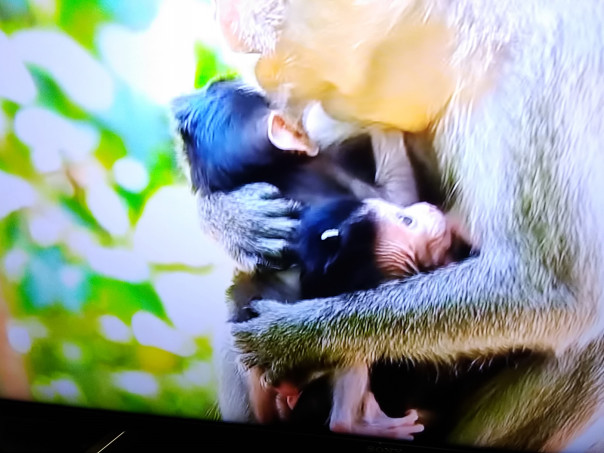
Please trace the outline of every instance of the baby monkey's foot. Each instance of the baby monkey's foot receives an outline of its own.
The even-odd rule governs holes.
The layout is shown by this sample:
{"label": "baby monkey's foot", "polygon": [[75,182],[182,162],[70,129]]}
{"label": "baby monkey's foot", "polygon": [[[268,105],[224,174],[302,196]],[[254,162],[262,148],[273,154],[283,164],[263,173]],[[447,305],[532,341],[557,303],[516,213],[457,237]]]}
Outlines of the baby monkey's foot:
{"label": "baby monkey's foot", "polygon": [[363,409],[360,418],[347,423],[342,423],[339,421],[332,421],[330,428],[335,432],[355,434],[407,440],[414,440],[414,434],[421,433],[424,429],[423,424],[417,423],[418,417],[417,411],[413,410],[409,410],[404,417],[396,418],[387,416],[380,408],[372,392],[367,392],[364,400]]}

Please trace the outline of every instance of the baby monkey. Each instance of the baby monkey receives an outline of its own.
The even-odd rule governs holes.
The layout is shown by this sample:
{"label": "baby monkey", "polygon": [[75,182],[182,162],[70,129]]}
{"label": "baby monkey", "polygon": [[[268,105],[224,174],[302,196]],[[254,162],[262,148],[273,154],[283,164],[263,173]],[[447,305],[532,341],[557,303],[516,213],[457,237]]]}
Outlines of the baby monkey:
{"label": "baby monkey", "polygon": [[[287,118],[271,108],[264,96],[236,79],[212,82],[204,89],[176,100],[173,105],[178,134],[182,140],[182,149],[194,190],[204,195],[216,192],[227,192],[251,183],[266,182],[275,185],[285,197],[301,202],[300,224],[292,243],[294,267],[289,270],[259,269],[254,272],[238,274],[230,291],[232,321],[239,322],[254,315],[248,308],[251,299],[266,298],[291,303],[304,299],[323,297],[372,288],[389,279],[403,278],[444,265],[456,258],[461,236],[440,211],[428,203],[416,203],[404,208],[381,199],[391,193],[389,181],[380,179],[379,175],[387,175],[397,183],[409,181],[407,189],[412,195],[415,182],[404,178],[404,165],[384,169],[383,162],[393,163],[397,160],[380,158],[369,136],[354,137],[319,151],[300,124],[288,122]],[[311,407],[313,388],[323,381],[328,395],[329,427],[335,431],[409,439],[424,428],[417,422],[417,412],[411,411],[403,418],[391,418],[381,411],[369,388],[368,363],[360,363],[348,369],[327,370],[319,376],[294,377],[275,388],[264,385],[260,369],[251,369],[244,379],[254,420],[263,423],[296,420],[304,407]],[[229,410],[227,398],[220,402],[222,413]],[[236,385],[232,382],[221,382],[221,386]],[[317,416],[311,409],[308,417]]]}
{"label": "baby monkey", "polygon": [[[301,294],[304,299],[328,296],[372,288],[389,279],[405,278],[420,272],[425,272],[459,259],[469,252],[457,224],[429,203],[417,203],[404,208],[379,199],[360,200],[341,198],[304,209],[295,248],[300,266],[300,278]],[[326,371],[301,380],[298,376],[273,388],[263,385],[260,370],[252,369],[250,376],[250,391],[253,408],[258,419],[262,421],[283,420],[316,420],[317,412],[325,411],[325,399],[331,397],[331,406],[327,405],[329,426],[332,431],[412,440],[414,435],[425,429],[418,421],[418,412],[412,409],[402,418],[390,418],[380,408],[369,386],[369,364],[360,363],[348,368]],[[306,415],[309,410],[316,413]]]}

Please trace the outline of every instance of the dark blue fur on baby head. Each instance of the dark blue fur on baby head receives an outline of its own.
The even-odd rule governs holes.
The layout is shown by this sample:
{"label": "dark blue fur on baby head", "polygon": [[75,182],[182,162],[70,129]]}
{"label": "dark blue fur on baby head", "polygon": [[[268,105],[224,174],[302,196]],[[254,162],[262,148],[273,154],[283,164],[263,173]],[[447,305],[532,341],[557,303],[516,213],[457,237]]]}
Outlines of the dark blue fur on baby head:
{"label": "dark blue fur on baby head", "polygon": [[177,131],[183,141],[185,157],[189,164],[191,180],[194,190],[200,190],[204,193],[219,191],[229,191],[252,182],[269,182],[292,158],[274,147],[268,138],[267,131],[267,119],[270,112],[269,104],[263,95],[247,86],[237,79],[220,79],[209,84],[206,88],[178,98],[172,104],[173,115],[176,121]]}
{"label": "dark blue fur on baby head", "polygon": [[376,287],[383,278],[375,263],[376,220],[369,214],[363,212],[363,202],[350,198],[338,198],[305,209],[302,214],[298,238],[295,245],[295,250],[301,265],[301,289],[303,298],[326,297],[348,292]]}

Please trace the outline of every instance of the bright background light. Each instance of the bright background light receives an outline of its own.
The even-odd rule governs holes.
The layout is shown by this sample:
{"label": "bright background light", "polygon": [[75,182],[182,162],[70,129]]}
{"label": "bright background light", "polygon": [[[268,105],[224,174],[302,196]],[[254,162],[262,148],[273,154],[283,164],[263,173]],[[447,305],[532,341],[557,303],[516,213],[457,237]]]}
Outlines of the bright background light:
{"label": "bright background light", "polygon": [[[0,3],[0,171],[0,344],[6,344],[13,354],[0,358],[0,388],[14,388],[36,400],[108,408],[207,417],[214,413],[216,388],[212,343],[226,321],[225,291],[233,273],[233,264],[218,244],[200,232],[195,199],[176,161],[168,106],[172,98],[200,87],[217,74],[236,71],[249,79],[255,58],[224,52],[209,0],[87,0],[19,0]],[[22,373],[3,374],[7,362]],[[5,379],[22,379],[4,386]]]}

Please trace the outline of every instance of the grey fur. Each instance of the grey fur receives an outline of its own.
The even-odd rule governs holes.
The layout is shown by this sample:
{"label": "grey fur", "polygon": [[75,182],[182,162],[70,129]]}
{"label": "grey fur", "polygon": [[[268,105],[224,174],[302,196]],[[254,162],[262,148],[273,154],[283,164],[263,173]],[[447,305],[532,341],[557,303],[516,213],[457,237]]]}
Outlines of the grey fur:
{"label": "grey fur", "polygon": [[299,203],[282,198],[278,189],[268,183],[254,183],[228,193],[215,193],[208,195],[198,194],[198,208],[202,229],[224,245],[227,252],[239,265],[241,269],[250,272],[259,267],[264,268],[283,269],[288,267],[287,250],[288,243],[299,223],[294,217],[300,208]]}
{"label": "grey fur", "polygon": [[[270,381],[293,369],[311,366],[344,366],[380,358],[414,358],[450,362],[461,356],[476,356],[512,348],[528,348],[551,353],[551,359],[497,381],[491,398],[477,401],[473,419],[463,421],[457,436],[462,442],[556,451],[573,441],[602,408],[604,391],[602,371],[604,332],[604,153],[600,150],[604,132],[604,9],[598,0],[570,3],[560,0],[491,2],[467,0],[454,2],[425,0],[426,16],[440,15],[460,33],[455,58],[460,67],[470,67],[477,78],[466,81],[470,86],[491,70],[496,72],[496,86],[477,103],[469,105],[455,95],[435,128],[434,146],[451,206],[462,215],[481,247],[481,256],[397,283],[386,284],[377,289],[346,296],[285,305],[265,300],[254,304],[261,316],[232,328],[245,363],[265,367]],[[253,231],[245,230],[245,256],[257,257],[263,253],[253,241],[259,231],[256,225]],[[531,422],[538,427],[538,437],[526,435]],[[568,383],[579,380],[583,383],[580,392]],[[480,426],[481,419],[497,421]],[[254,220],[262,218],[254,206]],[[469,429],[478,424],[478,433]]]}

